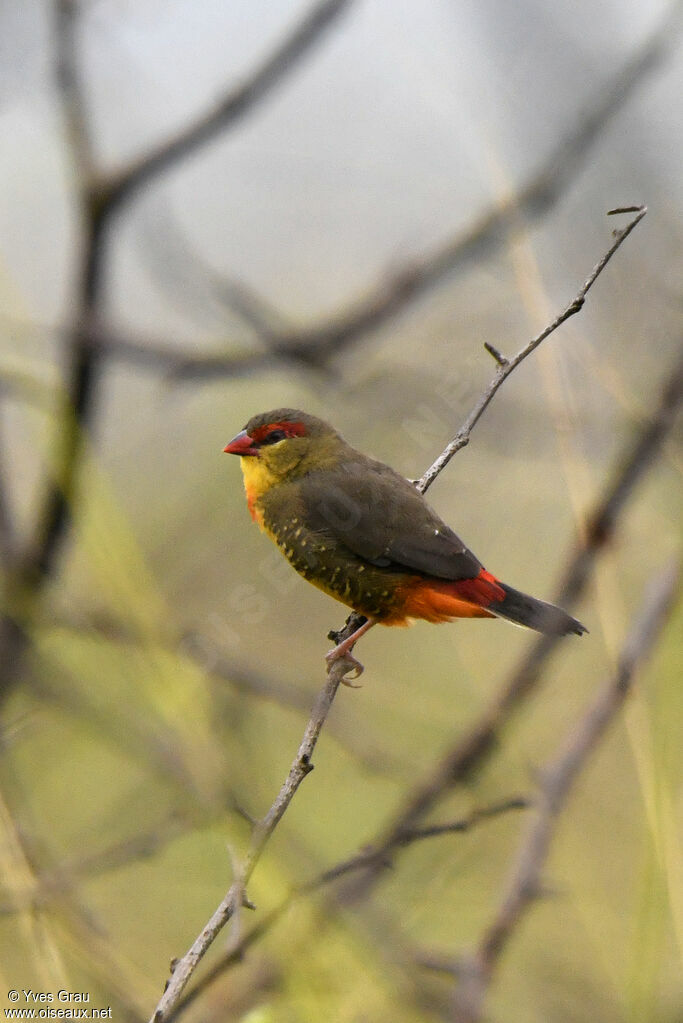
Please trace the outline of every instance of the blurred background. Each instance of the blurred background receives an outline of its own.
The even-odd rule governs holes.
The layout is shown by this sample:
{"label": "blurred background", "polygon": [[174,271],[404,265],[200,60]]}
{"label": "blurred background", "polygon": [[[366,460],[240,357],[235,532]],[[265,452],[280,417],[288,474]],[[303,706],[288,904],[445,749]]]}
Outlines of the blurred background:
{"label": "blurred background", "polygon": [[[581,543],[594,543],[589,578],[573,608],[591,634],[556,647],[530,697],[507,719],[494,749],[465,783],[442,791],[428,821],[453,821],[513,797],[533,798],[539,773],[614,667],[651,575],[679,557],[681,537],[681,430],[661,405],[681,355],[682,68],[680,6],[645,0],[558,3],[233,0],[229,4],[183,0],[9,0],[0,7],[0,539],[4,591],[0,654],[0,997],[10,989],[89,991],[91,1008],[111,1006],[113,1019],[144,1020],[151,1016],[174,958],[186,950],[228,888],[254,819],[265,814],[286,775],[324,676],[326,633],[342,626],[346,610],[298,578],[248,519],[238,462],[220,451],[253,413],[284,405],[328,417],[350,442],[416,479],[456,432],[496,370],[485,341],[510,357],[566,307],[627,218],[604,216],[613,207],[646,203],[650,211],[591,290],[586,306],[512,375],[429,498],[489,569],[519,588],[551,600]],[[558,826],[543,878],[548,891],[516,928],[490,985],[485,1017],[504,1023],[676,1022],[683,1018],[682,615],[678,606],[627,706],[587,765]],[[475,949],[498,908],[530,811],[519,809],[402,849],[361,899],[330,885],[297,897],[249,949],[182,1010],[182,1019],[283,1023],[454,1020],[453,972],[433,968]],[[373,631],[362,641],[363,689],[340,691],[315,753],[315,767],[278,828],[248,888],[258,911],[239,920],[248,931],[294,890],[378,839],[500,692],[533,645],[533,636],[496,621]],[[653,418],[665,424],[644,456],[609,534],[592,535],[589,523]],[[219,960],[226,940],[220,937],[195,981]]]}

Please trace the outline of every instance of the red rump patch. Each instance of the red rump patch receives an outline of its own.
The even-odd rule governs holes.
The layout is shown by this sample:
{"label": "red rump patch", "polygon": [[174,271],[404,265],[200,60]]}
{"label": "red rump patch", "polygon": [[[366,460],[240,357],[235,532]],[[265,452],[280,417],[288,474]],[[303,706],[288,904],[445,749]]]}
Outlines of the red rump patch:
{"label": "red rump patch", "polygon": [[482,569],[477,577],[453,582],[439,579],[413,579],[397,589],[395,610],[381,620],[384,625],[405,625],[409,619],[422,619],[435,623],[451,621],[456,618],[493,617],[487,606],[505,599],[505,593],[494,576]]}
{"label": "red rump patch", "polygon": [[486,607],[492,603],[502,602],[505,598],[505,592],[496,579],[492,574],[482,569],[477,577],[459,581],[453,584],[453,589],[459,596],[481,606]]}
{"label": "red rump patch", "polygon": [[250,435],[255,442],[259,443],[265,440],[270,433],[276,430],[281,430],[287,437],[304,436],[306,432],[304,424],[300,422],[282,421],[267,424],[254,429]]}

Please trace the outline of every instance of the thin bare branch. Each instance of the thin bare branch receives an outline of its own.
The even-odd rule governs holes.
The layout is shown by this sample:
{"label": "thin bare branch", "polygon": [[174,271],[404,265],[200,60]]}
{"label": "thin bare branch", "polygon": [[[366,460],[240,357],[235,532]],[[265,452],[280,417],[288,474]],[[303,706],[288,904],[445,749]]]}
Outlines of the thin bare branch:
{"label": "thin bare branch", "polygon": [[[46,484],[34,535],[22,553],[19,586],[26,591],[39,589],[44,578],[50,573],[68,523],[69,505],[74,490],[83,433],[93,407],[95,378],[95,366],[89,350],[82,345],[78,328],[70,331],[68,337],[69,366],[61,400],[52,477]],[[79,73],[76,40],[79,10],[76,0],[54,0],[55,71],[70,148],[75,190],[84,227],[84,238],[77,282],[74,323],[78,324],[93,321],[103,279],[103,223],[90,202],[93,170],[93,160],[83,87]]]}
{"label": "thin bare branch", "polygon": [[517,858],[494,918],[486,929],[474,953],[462,963],[460,981],[455,997],[453,1019],[457,1023],[478,1023],[483,1017],[484,1000],[496,966],[507,944],[541,889],[541,877],[559,815],[564,810],[573,784],[623,703],[631,688],[636,671],[647,657],[666,622],[679,591],[680,566],[669,566],[652,581],[639,616],[626,639],[614,675],[606,681],[582,717],[566,737],[559,753],[542,769],[540,791],[533,816],[519,849]]}
{"label": "thin bare branch", "polygon": [[[476,808],[466,817],[421,828],[406,831],[402,839],[402,846],[407,847],[424,840],[449,834],[464,833],[471,831],[480,823],[514,811],[523,810],[531,805],[527,797],[513,796],[490,805]],[[292,895],[298,896],[311,893],[347,875],[379,861],[384,869],[392,862],[386,859],[385,852],[372,846],[365,846],[359,853],[328,868],[312,880],[295,888]]]}
{"label": "thin bare branch", "polygon": [[351,6],[353,0],[322,0],[311,7],[288,34],[241,84],[227,92],[212,109],[208,110],[174,136],[145,154],[140,159],[109,177],[100,187],[107,205],[113,208],[128,200],[143,187],[173,166],[177,166],[189,155],[218,136],[251,111],[255,105],[272,92],[312,49],[341,14]]}
{"label": "thin bare branch", "polygon": [[9,489],[7,485],[7,468],[4,457],[3,437],[0,433],[0,563],[6,571],[11,573],[18,544],[12,510],[10,506]]}
{"label": "thin bare branch", "polygon": [[[179,342],[168,338],[162,339],[150,334],[134,334],[129,331],[124,332],[104,323],[98,318],[97,322],[91,322],[79,329],[80,344],[95,356],[106,357],[113,361],[131,364],[155,374],[166,375],[172,382],[184,378],[189,357],[187,351]],[[264,310],[258,323],[256,308],[260,300],[255,296],[243,293],[239,309],[236,285],[234,311],[257,333],[264,347],[256,350],[252,347],[234,348],[228,357],[224,352],[204,351],[191,357],[203,366],[217,360],[222,364],[222,378],[240,378],[263,370],[278,360],[317,372],[324,371],[326,367],[313,350],[288,352],[281,349],[274,328],[266,326],[265,317],[275,318],[276,313]],[[69,344],[74,336],[74,328],[67,328],[58,324],[31,322],[0,314],[0,321],[17,335],[50,337]],[[36,380],[34,388],[30,381],[5,373],[0,374],[0,391],[18,395],[27,403],[46,405],[53,392],[43,394],[43,388]],[[253,307],[250,312],[247,307],[250,302]]]}
{"label": "thin bare branch", "polygon": [[527,808],[530,804],[526,797],[516,796],[489,806],[477,809],[467,818],[444,824],[437,824],[406,830],[402,838],[402,845],[406,846],[418,839],[441,836],[445,834],[470,830],[473,825],[481,821],[511,810]]}
{"label": "thin bare branch", "polygon": [[[248,883],[269,839],[291,802],[302,781],[313,769],[312,758],[319,736],[347,667],[344,661],[338,661],[331,668],[316,701],[299,748],[280,791],[266,814],[254,827],[248,849],[241,863],[239,872],[226,895],[190,948],[175,964],[163,995],[152,1017],[151,1023],[161,1023],[166,1020],[200,961],[221,930],[243,902]],[[242,940],[239,931],[228,941],[228,951]]]}
{"label": "thin bare branch", "polygon": [[90,182],[95,174],[92,142],[84,94],[78,68],[77,35],[79,16],[79,0],[54,0],[55,66],[55,75],[62,102],[62,109],[68,141],[68,148],[75,166],[78,188],[82,181]]}
{"label": "thin bare branch", "polygon": [[[70,503],[74,490],[82,442],[82,432],[93,406],[95,367],[91,353],[79,343],[78,331],[68,336],[68,365],[66,382],[61,392],[53,459],[53,471],[44,484],[32,533],[16,554],[6,585],[6,605],[0,620],[0,698],[4,698],[20,676],[28,643],[27,622],[32,618],[44,584],[52,569],[68,525]],[[89,200],[90,177],[92,170],[92,155],[76,58],[76,32],[77,6],[73,0],[54,0],[54,19],[56,76],[71,148],[76,191],[85,225],[85,238],[75,301],[76,322],[90,319],[96,303],[102,278],[102,221],[94,215]]]}
{"label": "thin bare branch", "polygon": [[471,411],[456,435],[417,483],[417,489],[424,494],[455,454],[468,444],[472,430],[503,383],[518,366],[547,338],[565,322],[582,309],[588,293],[613,256],[629,235],[646,215],[647,208],[642,206],[635,217],[628,223],[624,229],[616,233],[614,242],[596,265],[580,289],[561,313],[509,361],[490,344],[484,344],[498,364],[498,370],[483,394]]}

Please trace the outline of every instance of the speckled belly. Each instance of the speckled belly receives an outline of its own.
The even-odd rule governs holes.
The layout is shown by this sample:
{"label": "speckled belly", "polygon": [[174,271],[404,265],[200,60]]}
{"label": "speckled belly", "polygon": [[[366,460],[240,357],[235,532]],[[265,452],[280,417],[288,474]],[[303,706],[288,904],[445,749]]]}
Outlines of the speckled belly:
{"label": "speckled belly", "polygon": [[290,520],[285,528],[275,529],[265,516],[261,524],[296,571],[311,583],[331,596],[362,614],[381,620],[396,614],[397,589],[412,577],[403,571],[377,567],[361,558],[338,541],[307,530],[296,517]]}

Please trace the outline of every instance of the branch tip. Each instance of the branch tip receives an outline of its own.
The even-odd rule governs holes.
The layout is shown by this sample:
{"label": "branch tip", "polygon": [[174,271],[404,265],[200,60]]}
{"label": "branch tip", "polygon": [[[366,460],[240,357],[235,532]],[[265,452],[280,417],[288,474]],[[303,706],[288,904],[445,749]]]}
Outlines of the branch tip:
{"label": "branch tip", "polygon": [[486,350],[494,359],[498,365],[504,368],[509,366],[509,360],[504,356],[500,352],[494,345],[489,342],[484,342],[484,346]]}
{"label": "branch tip", "polygon": [[644,215],[647,211],[647,207],[644,203],[640,205],[637,205],[618,207],[608,210],[606,214],[608,216],[612,216],[622,214],[626,214],[635,213]]}

